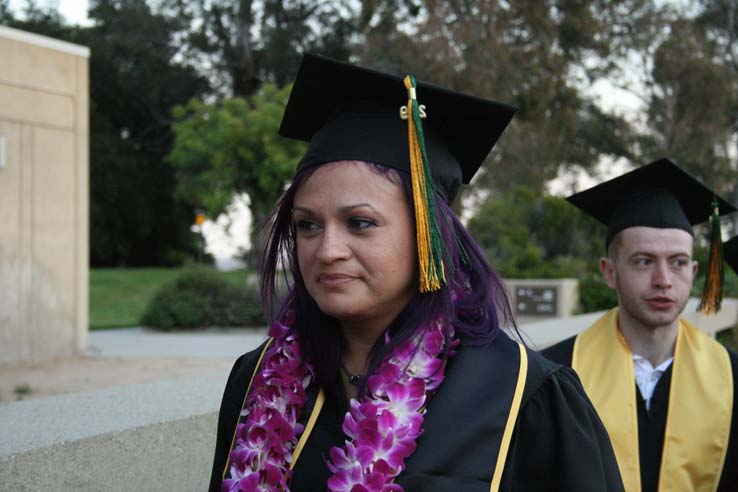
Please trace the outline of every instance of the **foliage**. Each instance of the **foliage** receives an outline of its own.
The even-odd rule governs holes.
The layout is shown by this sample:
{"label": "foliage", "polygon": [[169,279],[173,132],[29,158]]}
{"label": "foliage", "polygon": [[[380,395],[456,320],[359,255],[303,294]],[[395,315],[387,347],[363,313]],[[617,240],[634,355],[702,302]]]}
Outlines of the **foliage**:
{"label": "foliage", "polygon": [[244,97],[252,95],[267,81],[282,87],[293,79],[302,51],[313,51],[338,59],[347,60],[350,54],[350,38],[354,35],[353,2],[346,0],[335,0],[328,2],[317,2],[306,0],[267,0],[260,2],[249,0],[194,0],[183,2],[174,0],[172,9],[178,17],[188,20],[191,27],[184,32],[182,38],[188,56],[198,59],[201,65],[209,67],[209,76],[221,95]]}
{"label": "foliage", "polygon": [[[90,270],[89,287],[89,325],[91,330],[138,326],[142,316],[147,306],[158,290],[164,285],[180,276],[187,267],[178,268],[96,268]],[[243,270],[223,272],[213,270],[213,274],[234,285],[243,285],[247,276],[247,272]]]}
{"label": "foliage", "polygon": [[264,324],[258,289],[252,286],[236,285],[223,279],[210,270],[201,268],[192,268],[159,289],[147,307],[141,319],[141,324],[165,330],[181,328],[194,328],[206,326],[251,326]]}
{"label": "foliage", "polygon": [[655,158],[662,155],[670,156],[695,175],[721,192],[732,191],[738,178],[738,172],[731,168],[728,148],[733,134],[732,125],[738,105],[738,87],[730,70],[716,58],[716,45],[691,22],[680,20],[672,24],[670,34],[656,49],[652,74],[653,84],[649,99],[648,115],[650,131],[643,137],[641,143],[644,155]]}
{"label": "foliage", "polygon": [[205,209],[211,217],[216,217],[224,211],[234,195],[248,193],[250,200],[249,206],[252,213],[252,231],[256,230],[262,219],[276,202],[293,173],[299,158],[304,150],[304,144],[280,137],[277,133],[290,88],[277,89],[273,84],[266,84],[255,94],[247,99],[239,98],[228,99],[217,105],[191,100],[187,105],[175,108],[175,141],[168,160],[178,171],[178,196]]}
{"label": "foliage", "polygon": [[618,298],[615,290],[607,286],[600,272],[588,272],[579,278],[579,312],[586,313],[610,309],[618,305]]}
{"label": "foliage", "polygon": [[725,329],[720,331],[716,333],[716,339],[725,346],[730,349],[734,351],[738,351],[738,327],[734,327]]}
{"label": "foliage", "polygon": [[207,83],[192,69],[174,61],[177,50],[175,35],[182,27],[179,20],[154,13],[146,3],[139,0],[97,0],[91,4],[89,15],[95,24],[88,31],[88,44],[91,48],[91,202],[91,261],[93,265],[177,265],[195,254],[197,237],[189,230],[194,214],[191,205],[175,197],[176,180],[173,171],[163,161],[172,144],[170,109],[208,90]]}
{"label": "foliage", "polygon": [[[704,32],[704,36],[714,43],[714,52],[718,61],[730,74],[733,107],[722,108],[730,114],[730,126],[732,130],[732,140],[719,142],[726,149],[721,153],[721,157],[728,157],[728,164],[733,172],[738,174],[738,98],[736,94],[738,90],[738,4],[732,0],[700,0],[701,10],[694,20],[695,24]],[[726,191],[734,203],[738,203],[738,179],[734,178],[731,182],[732,190]],[[738,213],[732,217],[733,233],[738,233]],[[728,149],[732,145],[732,152]]]}
{"label": "foliage", "polygon": [[159,287],[177,276],[180,270],[169,268],[96,268],[90,270],[89,287],[89,321],[90,329],[96,329],[137,326],[147,304]]}
{"label": "foliage", "polygon": [[5,19],[10,26],[62,39],[90,47],[90,259],[93,266],[177,265],[195,254],[197,237],[190,231],[193,215],[192,206],[174,196],[176,182],[173,170],[162,160],[171,147],[171,108],[205,92],[209,85],[193,69],[175,61],[177,42],[174,35],[184,27],[179,19],[155,13],[143,0],[95,0],[90,3],[89,17],[93,23],[90,27],[66,26],[57,11],[40,9],[30,2],[23,19]]}
{"label": "foliage", "polygon": [[570,277],[579,279],[579,308],[583,313],[611,308],[617,304],[617,294],[605,284],[598,269],[599,258],[604,255],[604,228],[560,197],[545,195],[541,197],[526,187],[516,187],[511,192],[497,194],[482,205],[476,215],[470,219],[468,227],[486,253],[493,266],[505,278],[557,278]]}
{"label": "foliage", "polygon": [[602,112],[582,89],[614,69],[616,60],[640,39],[630,25],[653,16],[656,7],[644,0],[590,0],[579,2],[524,0],[513,2],[441,2],[430,0],[415,2],[376,1],[362,2],[365,41],[360,48],[362,62],[393,71],[412,71],[420,78],[459,90],[510,103],[520,108],[517,115],[485,166],[487,173],[476,180],[476,186],[498,191],[511,184],[526,185],[541,193],[546,182],[557,176],[562,169],[575,167],[588,168],[605,155],[632,157],[631,128],[620,116]]}
{"label": "foliage", "polygon": [[0,24],[7,24],[13,21],[14,16],[10,10],[9,0],[0,0]]}
{"label": "foliage", "polygon": [[26,383],[24,383],[15,386],[13,391],[17,401],[21,401],[25,398],[32,396],[33,390],[31,386]]}
{"label": "foliage", "polygon": [[604,251],[602,226],[573,207],[560,197],[550,196],[540,196],[528,188],[516,187],[509,192],[497,194],[483,204],[467,226],[486,253],[491,263],[500,274],[509,278],[546,278],[575,277],[588,271]]}
{"label": "foliage", "polygon": [[[28,3],[22,21],[11,13],[8,0],[0,0],[0,23],[91,46],[91,258],[94,265],[178,264],[195,251],[195,239],[189,229],[195,207],[205,207],[213,217],[236,193],[249,192],[257,225],[288,179],[300,147],[274,136],[285,94],[281,89],[293,78],[301,53],[308,50],[397,73],[411,71],[423,80],[517,105],[518,113],[472,187],[504,201],[516,184],[533,190],[533,204],[526,198],[507,223],[506,209],[489,205],[488,217],[477,220],[494,222],[485,247],[498,269],[524,276],[583,275],[600,252],[595,242],[602,234],[587,235],[570,221],[581,220],[557,208],[566,204],[542,195],[546,182],[570,169],[589,169],[604,156],[642,162],[667,154],[721,192],[738,201],[738,10],[732,0],[700,0],[685,5],[651,0],[541,0],[440,2],[435,0],[334,0],[318,2],[303,0],[92,0],[90,9],[91,27],[66,26],[57,12]],[[635,84],[648,106],[643,117],[622,115],[599,105],[590,87],[600,78],[626,89]],[[181,106],[177,114],[177,148],[172,148],[172,107]],[[168,154],[175,169],[162,161]]]}

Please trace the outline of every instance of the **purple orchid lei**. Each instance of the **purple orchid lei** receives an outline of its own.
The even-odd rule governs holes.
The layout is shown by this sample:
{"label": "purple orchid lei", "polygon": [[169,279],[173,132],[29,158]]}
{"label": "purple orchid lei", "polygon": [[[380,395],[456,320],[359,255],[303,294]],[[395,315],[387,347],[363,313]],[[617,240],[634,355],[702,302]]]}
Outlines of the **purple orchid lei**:
{"label": "purple orchid lei", "polygon": [[[332,448],[326,461],[332,475],[327,482],[328,490],[334,492],[402,492],[402,487],[392,482],[405,469],[405,460],[415,451],[417,438],[421,435],[426,403],[444,379],[446,360],[443,356],[447,340],[453,340],[453,329],[435,321],[420,330],[415,337],[398,345],[367,381],[367,395],[360,401],[352,399],[342,427],[348,438],[343,446]],[[260,370],[254,378],[251,390],[242,411],[229,461],[229,473],[221,488],[221,492],[252,491],[289,491],[292,455],[303,427],[298,421],[302,408],[307,400],[306,390],[314,379],[313,368],[302,359],[297,337],[290,329],[292,313],[285,322],[275,322],[268,333],[274,340],[266,352]],[[459,343],[454,339],[451,343],[451,352]]]}

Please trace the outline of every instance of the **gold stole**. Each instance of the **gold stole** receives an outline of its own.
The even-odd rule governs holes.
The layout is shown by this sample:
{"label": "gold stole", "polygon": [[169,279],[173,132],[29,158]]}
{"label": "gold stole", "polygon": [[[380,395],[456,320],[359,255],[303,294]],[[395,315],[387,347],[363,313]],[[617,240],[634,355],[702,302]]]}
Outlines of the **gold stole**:
{"label": "gold stole", "polygon": [[[659,481],[659,492],[693,491],[698,492],[714,492],[718,486],[727,450],[733,403],[733,380],[729,356],[724,347],[687,321],[679,320]],[[573,350],[572,363],[609,434],[624,483],[626,492],[641,492],[635,379],[631,350],[617,327],[618,309],[609,311],[588,329],[577,336]]]}

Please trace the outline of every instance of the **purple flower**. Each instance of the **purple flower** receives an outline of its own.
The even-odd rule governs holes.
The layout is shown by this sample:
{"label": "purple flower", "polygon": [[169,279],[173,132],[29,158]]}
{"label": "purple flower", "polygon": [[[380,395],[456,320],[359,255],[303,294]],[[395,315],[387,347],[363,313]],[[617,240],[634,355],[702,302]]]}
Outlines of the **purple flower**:
{"label": "purple flower", "polygon": [[[423,415],[426,402],[444,378],[445,360],[442,356],[446,348],[453,350],[458,344],[451,328],[435,322],[410,339],[397,346],[367,381],[367,398],[363,401],[351,400],[342,428],[349,439],[343,446],[331,448],[326,463],[332,475],[327,484],[331,492],[402,492],[402,488],[393,481],[405,468],[405,460],[416,450],[416,439],[422,432]],[[221,492],[288,492],[295,445],[304,428],[297,422],[307,398],[307,389],[315,377],[314,368],[302,359],[296,332],[291,329],[295,312],[289,311],[283,320],[273,323],[269,333],[275,339],[266,352],[259,371],[254,379],[237,427],[234,447],[229,456],[229,477],[222,483]]]}

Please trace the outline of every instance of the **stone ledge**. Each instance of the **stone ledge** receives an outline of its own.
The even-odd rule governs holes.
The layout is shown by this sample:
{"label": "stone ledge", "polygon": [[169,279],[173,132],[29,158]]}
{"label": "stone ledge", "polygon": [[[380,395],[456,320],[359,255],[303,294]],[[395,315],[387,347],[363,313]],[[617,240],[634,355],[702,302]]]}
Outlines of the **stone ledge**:
{"label": "stone ledge", "polygon": [[0,492],[45,490],[85,492],[110,491],[201,491],[207,488],[215,441],[217,414],[227,373],[217,372],[190,378],[173,379],[0,405],[0,426],[3,430],[0,440]]}
{"label": "stone ledge", "polygon": [[0,492],[29,492],[43,490],[78,492],[161,492],[175,490],[185,492],[201,492],[207,490],[212,463],[217,415],[217,411],[206,414],[95,436],[22,453],[0,456]]}

